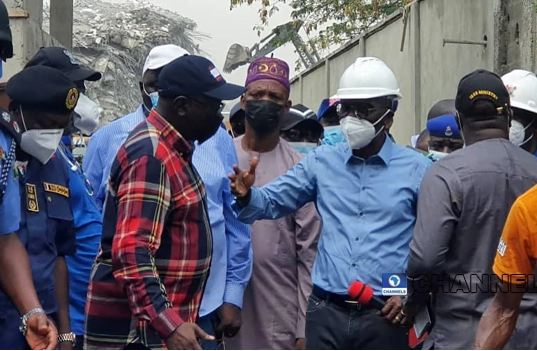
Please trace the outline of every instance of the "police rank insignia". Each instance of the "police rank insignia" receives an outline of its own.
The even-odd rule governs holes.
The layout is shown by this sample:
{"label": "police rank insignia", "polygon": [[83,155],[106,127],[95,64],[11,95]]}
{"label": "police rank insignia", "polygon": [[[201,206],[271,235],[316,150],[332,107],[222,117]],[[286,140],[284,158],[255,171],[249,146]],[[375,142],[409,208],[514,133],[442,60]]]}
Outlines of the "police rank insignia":
{"label": "police rank insignia", "polygon": [[445,132],[445,136],[450,137],[454,134],[453,133],[451,127],[452,126],[447,126]]}
{"label": "police rank insignia", "polygon": [[2,113],[2,117],[6,123],[10,123],[11,121],[11,117],[9,113],[5,111],[3,112]]}
{"label": "police rank insignia", "polygon": [[36,191],[36,186],[33,184],[29,184],[29,183],[25,185],[27,186],[26,187],[27,207],[28,211],[35,212],[39,212],[39,208]]}
{"label": "police rank insignia", "polygon": [[66,102],[66,107],[70,110],[74,109],[77,103],[79,95],[78,90],[75,88],[71,88],[68,93],[67,95]]}

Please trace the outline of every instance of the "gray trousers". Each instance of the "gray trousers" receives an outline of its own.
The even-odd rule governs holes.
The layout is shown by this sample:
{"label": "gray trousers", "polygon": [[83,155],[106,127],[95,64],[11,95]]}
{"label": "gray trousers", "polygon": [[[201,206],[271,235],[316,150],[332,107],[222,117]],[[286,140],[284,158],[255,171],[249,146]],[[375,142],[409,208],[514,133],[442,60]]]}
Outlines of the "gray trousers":
{"label": "gray trousers", "polygon": [[320,299],[312,294],[308,303],[306,318],[306,350],[337,350],[341,349],[356,350],[364,349],[375,350],[406,350],[410,349],[408,342],[408,327],[394,326],[380,315],[378,311],[370,309],[348,309]]}

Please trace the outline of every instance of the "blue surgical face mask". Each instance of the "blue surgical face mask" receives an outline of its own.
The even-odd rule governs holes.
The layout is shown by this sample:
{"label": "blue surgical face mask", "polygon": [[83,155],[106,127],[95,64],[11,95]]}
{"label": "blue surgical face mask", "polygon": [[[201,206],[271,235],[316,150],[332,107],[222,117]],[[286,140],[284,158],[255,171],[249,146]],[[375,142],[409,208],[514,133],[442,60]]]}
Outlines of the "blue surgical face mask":
{"label": "blue surgical face mask", "polygon": [[310,152],[314,150],[318,145],[316,143],[306,142],[289,142],[293,148],[305,156],[306,155]]}
{"label": "blue surgical face mask", "polygon": [[159,95],[157,91],[150,93],[148,93],[144,85],[143,89],[144,93],[150,98],[152,104],[152,108],[154,108],[157,106],[159,99]]}
{"label": "blue surgical face mask", "polygon": [[149,95],[150,99],[151,99],[152,106],[154,109],[157,105],[159,100],[159,97],[158,92],[154,92],[150,94]]}
{"label": "blue surgical face mask", "polygon": [[336,126],[324,127],[324,136],[321,143],[323,145],[336,145],[337,143],[346,142],[346,140],[341,128],[340,124]]}

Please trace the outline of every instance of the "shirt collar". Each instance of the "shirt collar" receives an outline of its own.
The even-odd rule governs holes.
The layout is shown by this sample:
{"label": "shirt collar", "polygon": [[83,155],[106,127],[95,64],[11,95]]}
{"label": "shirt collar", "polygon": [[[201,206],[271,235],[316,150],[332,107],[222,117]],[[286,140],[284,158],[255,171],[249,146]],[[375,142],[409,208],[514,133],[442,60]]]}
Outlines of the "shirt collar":
{"label": "shirt collar", "polygon": [[[388,167],[391,157],[394,143],[390,137],[386,134],[385,141],[379,153],[376,155],[370,157],[369,160],[374,161],[372,160],[378,159]],[[359,157],[354,156],[350,148],[347,143],[343,143],[346,156],[346,164],[352,160],[357,160],[363,162],[366,160]]]}
{"label": "shirt collar", "polygon": [[190,159],[193,149],[193,145],[183,138],[176,129],[153,109],[147,119],[149,123],[153,124],[159,131],[162,138],[167,142],[174,147],[175,150],[179,153],[186,159]]}

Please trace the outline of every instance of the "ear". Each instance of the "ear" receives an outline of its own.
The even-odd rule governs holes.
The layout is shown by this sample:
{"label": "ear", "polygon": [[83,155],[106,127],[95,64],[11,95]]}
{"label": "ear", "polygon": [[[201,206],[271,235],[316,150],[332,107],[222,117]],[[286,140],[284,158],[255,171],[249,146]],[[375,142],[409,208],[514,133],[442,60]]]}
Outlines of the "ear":
{"label": "ear", "polygon": [[461,121],[460,115],[457,110],[455,115],[456,117],[456,122],[459,129],[459,132],[461,132],[463,128]]}
{"label": "ear", "polygon": [[241,107],[244,111],[245,109],[245,102],[246,102],[244,94],[243,94],[240,99]]}
{"label": "ear", "polygon": [[288,100],[285,106],[285,113],[289,113],[290,109],[292,106],[292,101],[290,100]]}
{"label": "ear", "polygon": [[[188,104],[187,99],[184,97],[177,97],[173,102],[174,107],[176,110],[179,116],[185,116],[187,113],[187,109],[186,105]],[[159,98],[159,104],[161,100]]]}
{"label": "ear", "polygon": [[393,123],[393,118],[394,114],[392,110],[390,113],[389,111],[389,115],[384,118],[384,126],[386,130],[388,130],[392,127]]}

